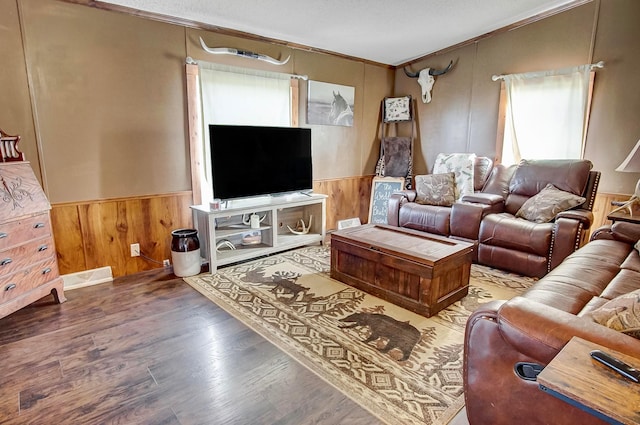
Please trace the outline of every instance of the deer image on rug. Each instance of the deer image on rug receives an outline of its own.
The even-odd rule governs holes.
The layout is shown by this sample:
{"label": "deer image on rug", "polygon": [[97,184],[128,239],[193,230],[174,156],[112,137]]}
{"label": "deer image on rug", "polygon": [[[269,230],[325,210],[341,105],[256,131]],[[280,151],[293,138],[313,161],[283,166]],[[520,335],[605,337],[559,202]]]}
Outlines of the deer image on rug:
{"label": "deer image on rug", "polygon": [[377,349],[382,352],[386,353],[395,348],[399,349],[403,355],[399,361],[404,361],[408,360],[415,345],[421,340],[421,332],[407,322],[401,322],[386,315],[374,313],[354,313],[339,320],[350,324],[342,326],[342,328],[351,328],[361,326],[368,326],[370,330],[370,334],[368,338],[362,342],[367,343],[383,338],[387,340],[386,346]]}

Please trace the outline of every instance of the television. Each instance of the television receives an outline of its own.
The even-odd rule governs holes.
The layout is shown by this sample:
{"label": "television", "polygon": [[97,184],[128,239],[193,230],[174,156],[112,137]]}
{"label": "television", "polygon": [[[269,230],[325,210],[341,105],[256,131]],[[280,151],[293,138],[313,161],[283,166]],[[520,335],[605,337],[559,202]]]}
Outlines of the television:
{"label": "television", "polygon": [[210,124],[209,130],[213,196],[223,200],[258,196],[310,191],[312,186],[311,130],[306,128]]}

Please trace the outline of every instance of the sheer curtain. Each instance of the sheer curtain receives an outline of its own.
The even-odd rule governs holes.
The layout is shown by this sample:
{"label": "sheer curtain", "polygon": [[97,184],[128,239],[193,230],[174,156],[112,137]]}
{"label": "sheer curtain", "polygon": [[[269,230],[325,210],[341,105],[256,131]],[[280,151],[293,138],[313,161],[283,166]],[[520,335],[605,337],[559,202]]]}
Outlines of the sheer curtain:
{"label": "sheer curtain", "polygon": [[[209,144],[209,124],[259,125],[268,126],[290,126],[291,118],[290,83],[291,75],[199,62],[198,65],[200,78],[203,124],[203,163],[206,182],[202,186],[202,202],[206,204],[213,199],[211,180],[211,168]],[[241,161],[242,146],[238,145],[238,161]]]}
{"label": "sheer curtain", "polygon": [[582,157],[587,125],[591,64],[582,66],[551,71],[507,75],[503,77],[507,93],[505,126],[502,159],[503,164],[508,165],[519,162],[522,158],[529,159],[577,159]]}

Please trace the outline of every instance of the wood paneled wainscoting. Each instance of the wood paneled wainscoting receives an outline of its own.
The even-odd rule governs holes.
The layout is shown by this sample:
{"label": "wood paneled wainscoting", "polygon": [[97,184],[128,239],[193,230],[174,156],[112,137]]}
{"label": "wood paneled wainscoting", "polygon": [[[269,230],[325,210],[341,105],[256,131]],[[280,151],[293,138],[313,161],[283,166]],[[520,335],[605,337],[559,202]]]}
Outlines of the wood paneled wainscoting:
{"label": "wood paneled wainscoting", "polygon": [[[192,196],[191,191],[175,193],[126,198],[54,204],[51,212],[53,228],[61,275],[111,266],[113,277],[124,276],[143,271],[162,267],[162,260],[171,258],[171,231],[180,228],[189,228],[193,227],[191,214]],[[363,224],[367,219],[372,176],[357,176],[347,178],[318,181],[314,182],[313,192],[327,194],[327,230],[337,229],[337,220],[359,217]],[[130,247],[131,243],[139,243],[143,257],[130,257]]]}
{"label": "wood paneled wainscoting", "polygon": [[[162,260],[170,258],[171,231],[179,228],[192,227],[192,217],[191,213],[192,195],[190,191],[139,197],[58,204],[52,205],[51,217],[61,275],[110,266],[114,277],[124,276],[146,270],[161,268]],[[372,179],[373,175],[314,181],[313,192],[327,194],[327,230],[335,230],[339,220],[358,217],[362,223],[367,223]],[[611,201],[627,201],[631,195],[598,193],[593,209],[594,223],[592,230],[608,223],[607,213],[613,209]],[[143,255],[153,260],[130,256],[131,243],[139,243]]]}
{"label": "wood paneled wainscoting", "polygon": [[[192,227],[192,219],[190,207],[192,196],[191,191],[150,196],[56,204],[52,205],[52,224],[58,257],[60,273],[65,274],[88,270],[111,265],[113,277],[122,276],[161,267],[163,259],[170,259],[171,231],[179,228]],[[141,254],[153,260],[130,256],[130,245],[134,243],[140,243]]]}

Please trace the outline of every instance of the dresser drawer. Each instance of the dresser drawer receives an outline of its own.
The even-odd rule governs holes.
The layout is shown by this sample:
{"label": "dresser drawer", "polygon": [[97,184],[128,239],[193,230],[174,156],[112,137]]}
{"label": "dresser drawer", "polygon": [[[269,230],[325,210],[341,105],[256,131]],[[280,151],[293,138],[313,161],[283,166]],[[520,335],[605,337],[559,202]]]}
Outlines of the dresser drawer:
{"label": "dresser drawer", "polygon": [[54,250],[54,246],[52,236],[48,236],[43,238],[32,240],[24,244],[18,245],[5,250],[0,250],[0,275],[6,275],[27,267],[56,255]]}
{"label": "dresser drawer", "polygon": [[50,221],[48,211],[44,213],[10,222],[2,224],[0,224],[0,251],[8,248],[36,238],[41,238],[52,234]]}
{"label": "dresser drawer", "polygon": [[55,255],[51,258],[15,272],[9,275],[0,277],[0,304],[18,297],[23,294],[59,276]]}

